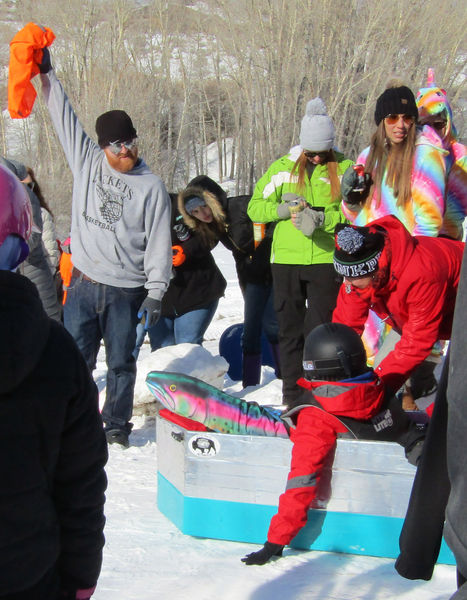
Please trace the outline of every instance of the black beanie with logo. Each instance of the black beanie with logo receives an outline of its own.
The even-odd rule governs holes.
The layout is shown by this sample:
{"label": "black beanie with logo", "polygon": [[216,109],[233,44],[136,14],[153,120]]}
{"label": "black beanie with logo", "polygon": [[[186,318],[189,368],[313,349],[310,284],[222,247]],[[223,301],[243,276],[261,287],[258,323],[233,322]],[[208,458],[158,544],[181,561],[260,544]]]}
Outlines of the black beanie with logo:
{"label": "black beanie with logo", "polygon": [[413,92],[406,86],[400,86],[387,88],[377,99],[374,118],[377,126],[386,117],[391,114],[404,114],[413,116],[415,121],[418,119],[418,110]]}

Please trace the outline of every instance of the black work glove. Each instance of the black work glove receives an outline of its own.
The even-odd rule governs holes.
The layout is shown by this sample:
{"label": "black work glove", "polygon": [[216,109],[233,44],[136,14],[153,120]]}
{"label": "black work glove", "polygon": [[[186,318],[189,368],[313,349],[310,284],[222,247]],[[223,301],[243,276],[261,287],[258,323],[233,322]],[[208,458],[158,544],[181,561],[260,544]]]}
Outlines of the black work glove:
{"label": "black work glove", "polygon": [[247,565],[263,565],[267,563],[273,556],[281,557],[283,550],[284,546],[267,542],[266,542],[261,550],[248,554],[240,560]]}
{"label": "black work glove", "polygon": [[51,63],[50,53],[47,47],[44,47],[42,50],[43,54],[41,63],[39,64],[38,65],[40,73],[45,74],[49,72],[52,68]]}
{"label": "black work glove", "polygon": [[370,174],[363,172],[363,165],[352,165],[347,169],[342,177],[341,184],[341,193],[344,201],[350,210],[356,212],[361,210],[362,204],[368,195],[372,184],[372,180]]}
{"label": "black work glove", "polygon": [[138,318],[142,318],[144,314],[144,330],[146,331],[152,326],[156,324],[160,317],[161,309],[161,301],[152,298],[147,296],[140,307],[138,313]]}

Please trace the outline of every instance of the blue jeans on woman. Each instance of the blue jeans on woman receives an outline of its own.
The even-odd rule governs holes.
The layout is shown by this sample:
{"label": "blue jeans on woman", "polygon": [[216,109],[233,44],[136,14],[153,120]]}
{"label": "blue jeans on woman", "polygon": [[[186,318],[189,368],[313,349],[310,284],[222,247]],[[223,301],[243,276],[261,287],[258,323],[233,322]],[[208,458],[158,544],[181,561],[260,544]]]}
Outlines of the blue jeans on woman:
{"label": "blue jeans on woman", "polygon": [[[159,321],[148,330],[149,339],[152,351],[168,346],[183,343],[202,344],[204,335],[216,312],[219,300],[217,299],[204,307],[191,311],[175,317],[160,317]],[[145,336],[145,331],[141,324],[138,324],[137,331],[137,339],[134,354],[136,359]]]}
{"label": "blue jeans on woman", "polygon": [[129,433],[132,427],[130,420],[133,409],[133,400],[136,375],[136,363],[133,355],[136,339],[137,312],[147,293],[144,287],[130,288],[117,287],[90,281],[81,275],[72,277],[64,309],[64,325],[75,340],[91,372],[95,368],[101,340],[105,343],[107,374],[106,398],[102,413],[106,430],[119,429]]}
{"label": "blue jeans on woman", "polygon": [[243,353],[249,355],[261,355],[261,339],[263,331],[269,343],[273,345],[278,343],[279,328],[274,307],[273,285],[269,285],[252,283],[247,283],[244,292],[244,324],[242,340],[242,345]]}

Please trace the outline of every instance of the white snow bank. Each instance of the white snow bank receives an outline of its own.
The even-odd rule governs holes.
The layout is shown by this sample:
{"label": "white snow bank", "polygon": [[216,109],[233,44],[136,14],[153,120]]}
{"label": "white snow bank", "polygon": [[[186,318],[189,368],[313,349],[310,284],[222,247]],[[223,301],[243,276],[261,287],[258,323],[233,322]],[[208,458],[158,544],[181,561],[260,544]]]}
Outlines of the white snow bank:
{"label": "white snow bank", "polygon": [[154,397],[148,388],[145,382],[147,374],[151,371],[175,372],[190,375],[218,388],[223,390],[225,377],[228,367],[227,361],[219,355],[214,356],[205,348],[195,344],[185,343],[166,347],[151,353],[137,362],[137,375],[135,387],[134,406],[154,402]]}

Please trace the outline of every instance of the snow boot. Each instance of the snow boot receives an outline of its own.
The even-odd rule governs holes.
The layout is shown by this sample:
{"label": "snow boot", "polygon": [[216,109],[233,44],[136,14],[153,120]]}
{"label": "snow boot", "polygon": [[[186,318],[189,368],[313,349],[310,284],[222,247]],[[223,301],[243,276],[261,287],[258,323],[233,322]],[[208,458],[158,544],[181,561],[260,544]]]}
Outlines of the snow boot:
{"label": "snow boot", "polygon": [[257,385],[260,383],[261,375],[261,354],[243,354],[242,377],[242,384],[244,388],[251,386]]}

